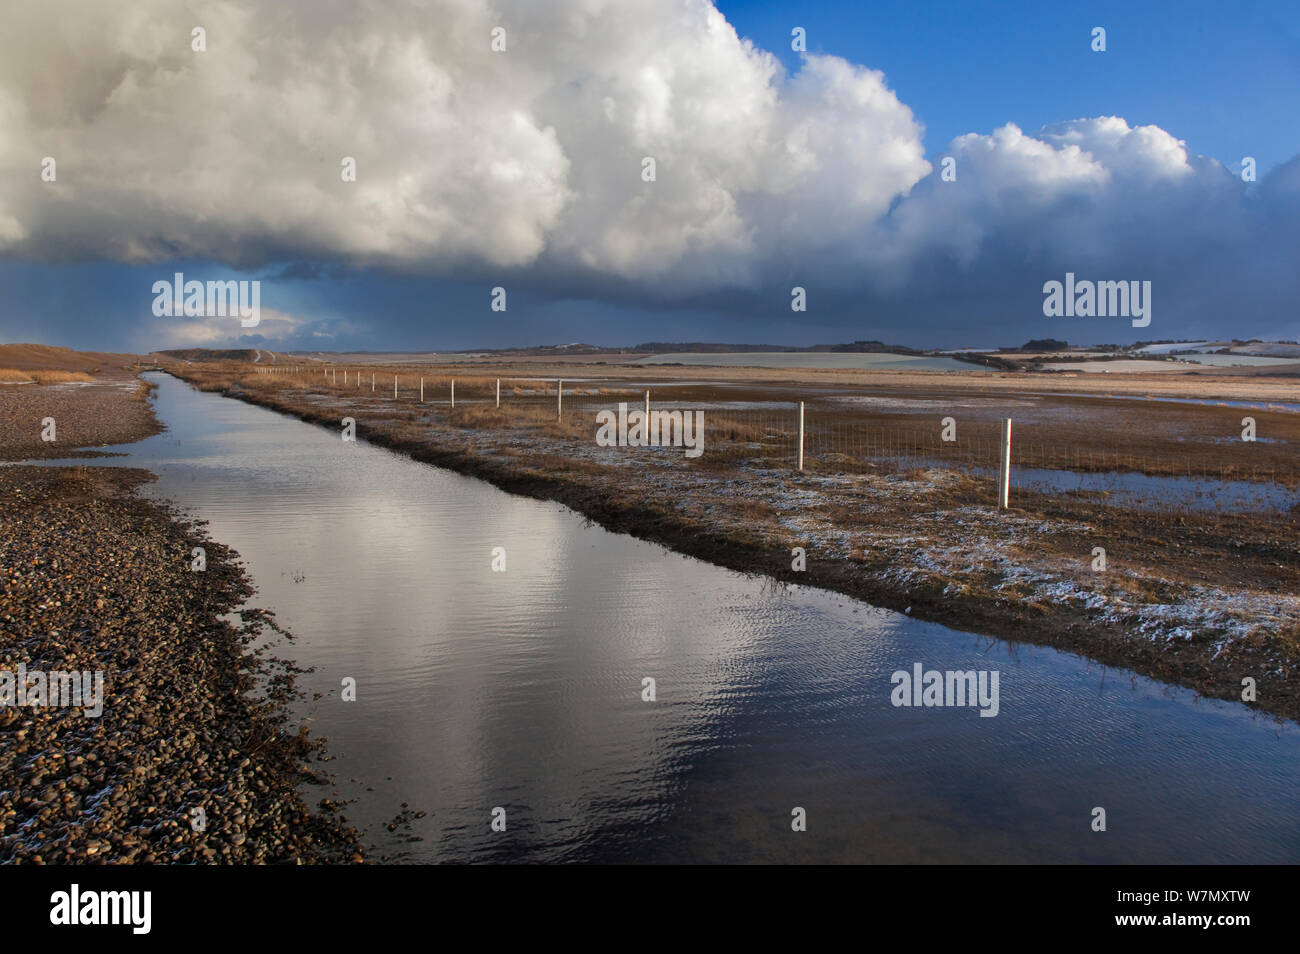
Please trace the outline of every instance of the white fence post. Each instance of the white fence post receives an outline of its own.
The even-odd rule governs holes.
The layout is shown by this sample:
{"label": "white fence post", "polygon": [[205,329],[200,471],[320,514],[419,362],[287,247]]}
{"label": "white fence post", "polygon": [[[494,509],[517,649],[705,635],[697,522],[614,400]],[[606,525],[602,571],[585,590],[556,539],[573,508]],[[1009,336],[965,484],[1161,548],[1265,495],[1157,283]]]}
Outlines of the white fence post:
{"label": "white fence post", "polygon": [[455,404],[455,383],[454,378],[452,378],[450,388],[450,405],[454,410]]}
{"label": "white fence post", "polygon": [[424,380],[422,376],[420,379],[420,397],[419,399],[421,404],[424,403]]}
{"label": "white fence post", "polygon": [[500,381],[499,377],[496,381],[496,407],[499,408],[500,406]]}
{"label": "white fence post", "polygon": [[1009,483],[1012,419],[1003,419],[1000,455],[999,461],[998,498],[998,509],[1007,509],[1009,504]]}
{"label": "white fence post", "polygon": [[802,471],[804,467],[804,443],[805,427],[804,402],[801,401],[799,405],[799,423],[798,446],[798,470]]}
{"label": "white fence post", "polygon": [[398,377],[395,373],[394,378],[394,395],[395,401],[398,397]]}
{"label": "white fence post", "polygon": [[647,389],[645,393],[645,426],[648,430],[650,421],[650,391]]}
{"label": "white fence post", "polygon": [[562,420],[562,378],[557,383],[557,420]]}

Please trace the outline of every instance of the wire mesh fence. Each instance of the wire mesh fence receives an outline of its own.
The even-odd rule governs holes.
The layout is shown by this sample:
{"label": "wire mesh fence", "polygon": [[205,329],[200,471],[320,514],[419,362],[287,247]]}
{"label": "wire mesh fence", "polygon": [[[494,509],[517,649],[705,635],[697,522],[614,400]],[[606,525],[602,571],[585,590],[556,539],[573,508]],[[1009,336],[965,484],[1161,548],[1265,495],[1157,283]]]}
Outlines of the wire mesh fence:
{"label": "wire mesh fence", "polygon": [[[1195,510],[1273,512],[1291,524],[1300,505],[1300,473],[1253,460],[1250,442],[1216,449],[1215,454],[1169,454],[1106,442],[1095,433],[1064,433],[1043,440],[1041,429],[1022,429],[1011,442],[1010,460],[1012,492],[1085,496],[1102,505],[1138,506],[1175,515]],[[400,405],[423,404],[433,413],[445,408],[502,407],[501,418],[483,417],[475,425],[509,427],[517,420],[544,421],[552,414],[587,417],[595,434],[595,412],[625,405],[627,412],[645,410],[645,391],[581,381],[563,382],[551,379],[435,374],[365,368],[327,368],[271,371],[286,384],[368,395]],[[998,421],[965,421],[947,429],[939,420],[928,426],[861,421],[844,410],[806,406],[802,431],[802,468],[812,474],[859,473],[894,474],[922,469],[949,470],[991,481],[997,475],[1001,437]],[[760,408],[672,401],[672,410],[704,410],[707,463],[796,469],[801,458],[799,404],[766,402]],[[651,400],[650,408],[661,412],[665,406]]]}

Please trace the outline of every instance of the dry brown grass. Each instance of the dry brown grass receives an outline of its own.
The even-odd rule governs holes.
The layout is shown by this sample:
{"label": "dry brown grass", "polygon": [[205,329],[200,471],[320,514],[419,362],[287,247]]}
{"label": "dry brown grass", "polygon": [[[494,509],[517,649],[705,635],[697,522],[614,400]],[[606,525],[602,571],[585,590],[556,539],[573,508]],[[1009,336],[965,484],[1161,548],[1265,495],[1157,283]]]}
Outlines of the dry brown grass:
{"label": "dry brown grass", "polygon": [[553,413],[547,413],[541,426],[548,436],[562,438],[584,442],[594,442],[596,431],[596,425],[590,416],[567,412],[562,420],[557,420]]}
{"label": "dry brown grass", "polygon": [[717,414],[707,414],[708,437],[712,440],[718,441],[762,443],[768,435],[768,427],[763,423],[752,420],[744,420]]}
{"label": "dry brown grass", "polygon": [[590,416],[568,410],[562,420],[557,419],[556,409],[546,401],[525,403],[505,404],[500,408],[487,404],[466,404],[447,411],[446,421],[461,428],[526,429],[534,430],[540,429],[550,436],[583,439],[594,437],[595,426]]}
{"label": "dry brown grass", "polygon": [[521,465],[522,470],[552,478],[577,475],[599,476],[606,472],[604,465],[590,461],[576,459],[563,454],[539,453],[530,453],[518,459],[527,462]]}
{"label": "dry brown grass", "polygon": [[145,403],[156,388],[156,384],[151,381],[140,380],[129,396],[131,400]]}
{"label": "dry brown grass", "polygon": [[518,409],[498,408],[494,406],[481,404],[467,404],[448,411],[447,421],[453,425],[466,428],[502,428],[514,426],[522,421]]}
{"label": "dry brown grass", "polygon": [[50,370],[38,370],[31,372],[37,384],[45,385],[49,384],[78,382],[89,383],[96,380],[92,375],[84,372],[77,372]]}
{"label": "dry brown grass", "polygon": [[8,368],[0,370],[0,384],[24,384],[33,383],[42,385],[62,383],[81,382],[92,382],[96,380],[92,375],[84,372],[77,372],[53,370],[22,370]]}

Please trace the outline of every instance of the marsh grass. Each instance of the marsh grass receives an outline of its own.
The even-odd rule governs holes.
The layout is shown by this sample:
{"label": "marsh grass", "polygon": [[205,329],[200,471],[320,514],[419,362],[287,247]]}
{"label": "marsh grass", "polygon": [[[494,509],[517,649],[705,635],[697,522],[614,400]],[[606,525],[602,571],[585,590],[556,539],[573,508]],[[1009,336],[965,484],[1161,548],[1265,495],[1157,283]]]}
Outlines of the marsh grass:
{"label": "marsh grass", "polygon": [[0,384],[27,384],[34,383],[40,385],[64,383],[90,383],[96,380],[92,375],[84,372],[79,372],[55,370],[32,370],[0,369]]}

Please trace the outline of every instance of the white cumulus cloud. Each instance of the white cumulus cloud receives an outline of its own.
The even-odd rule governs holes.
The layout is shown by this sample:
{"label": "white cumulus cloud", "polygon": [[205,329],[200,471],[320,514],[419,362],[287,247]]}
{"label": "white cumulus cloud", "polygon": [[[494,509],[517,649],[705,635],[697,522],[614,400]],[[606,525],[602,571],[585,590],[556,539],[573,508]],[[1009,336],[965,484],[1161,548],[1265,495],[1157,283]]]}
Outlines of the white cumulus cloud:
{"label": "white cumulus cloud", "polygon": [[[1014,125],[958,137],[940,155],[956,160],[957,181],[946,183],[925,156],[922,126],[878,71],[831,56],[808,55],[794,74],[737,33],[708,0],[406,0],[361,5],[333,0],[55,1],[10,5],[0,49],[0,255],[50,261],[98,258],[134,263],[205,259],[241,268],[307,260],[438,275],[505,273],[572,296],[610,287],[666,299],[762,293],[776,283],[816,283],[820,295],[933,294],[939,278],[950,295],[988,276],[1082,267],[1181,268],[1206,280],[1228,261],[1275,286],[1293,272],[1276,263],[1276,250],[1296,247],[1294,171],[1282,170],[1255,190],[1163,129],[1110,116],[1076,119],[1027,133]],[[57,182],[40,181],[42,159],[57,161]],[[356,160],[356,182],[340,178],[344,156]],[[206,52],[191,49],[193,28],[206,31]],[[504,28],[505,51],[491,49],[495,28]],[[654,159],[655,181],[642,181],[645,159]]]}

